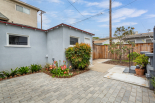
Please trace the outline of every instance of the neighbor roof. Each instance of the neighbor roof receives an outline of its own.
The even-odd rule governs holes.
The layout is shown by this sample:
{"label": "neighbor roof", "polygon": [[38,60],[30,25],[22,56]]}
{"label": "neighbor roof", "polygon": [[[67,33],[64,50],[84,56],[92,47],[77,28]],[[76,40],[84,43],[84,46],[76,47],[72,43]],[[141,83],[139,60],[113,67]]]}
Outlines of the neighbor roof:
{"label": "neighbor roof", "polygon": [[13,1],[23,5],[27,6],[36,10],[39,11],[40,9],[31,5],[26,3],[19,0],[11,0]]}
{"label": "neighbor roof", "polygon": [[10,20],[9,19],[0,12],[0,19],[6,20]]}
{"label": "neighbor roof", "polygon": [[41,29],[29,26],[20,24],[7,22],[3,21],[0,21],[2,23],[13,25],[22,27],[29,28],[37,30],[39,30],[47,32],[50,30],[56,29],[60,27],[65,26],[73,29],[78,31],[83,32],[90,35],[94,35],[96,34],[90,33],[88,32],[74,27],[66,24],[62,23],[56,26],[46,30]]}
{"label": "neighbor roof", "polygon": [[123,39],[136,38],[140,38],[144,37],[142,38],[147,37],[153,37],[153,32],[148,32],[150,33],[142,33],[131,35],[130,35]]}
{"label": "neighbor roof", "polygon": [[107,39],[105,40],[94,40],[94,44],[100,43],[104,43],[102,42],[109,40]]}

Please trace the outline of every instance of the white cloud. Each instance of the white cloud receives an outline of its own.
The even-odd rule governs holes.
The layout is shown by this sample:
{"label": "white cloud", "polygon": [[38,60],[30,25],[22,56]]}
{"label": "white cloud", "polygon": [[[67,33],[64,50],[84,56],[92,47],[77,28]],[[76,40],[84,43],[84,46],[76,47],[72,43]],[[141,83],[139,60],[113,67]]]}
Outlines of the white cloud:
{"label": "white cloud", "polygon": [[72,20],[72,18],[70,19],[65,20],[66,22],[67,23],[72,24],[76,22],[76,19],[73,18]]}
{"label": "white cloud", "polygon": [[100,30],[92,29],[84,29],[85,31],[93,33],[94,32],[98,31]]}
{"label": "white cloud", "polygon": [[[122,23],[112,25],[113,28],[124,26],[130,26],[138,24],[134,22],[124,22]],[[98,25],[101,27],[108,27],[110,26],[105,24],[103,25]]]}
{"label": "white cloud", "polygon": [[[131,9],[127,8],[124,8],[117,10],[113,13],[112,12],[112,16],[113,22],[120,22],[121,20],[125,20],[127,18],[138,17],[147,12],[147,10],[143,10]],[[105,22],[109,21],[109,17],[107,15],[104,19],[103,17],[98,20],[98,22]]]}
{"label": "white cloud", "polygon": [[147,15],[146,18],[155,18],[155,14],[149,14],[151,15]]}
{"label": "white cloud", "polygon": [[[87,6],[95,6],[103,8],[109,8],[109,0],[105,0],[101,2],[87,2]],[[116,1],[112,3],[112,6],[113,8],[118,7],[122,5],[122,3]]]}

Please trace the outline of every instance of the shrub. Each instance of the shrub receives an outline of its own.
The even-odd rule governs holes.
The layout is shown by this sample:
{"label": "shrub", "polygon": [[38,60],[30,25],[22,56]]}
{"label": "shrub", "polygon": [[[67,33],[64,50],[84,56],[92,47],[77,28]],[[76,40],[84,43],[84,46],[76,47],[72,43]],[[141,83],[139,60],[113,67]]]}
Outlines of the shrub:
{"label": "shrub", "polygon": [[11,73],[10,74],[12,77],[16,75],[17,75],[18,70],[18,66],[15,70],[11,69]]}
{"label": "shrub", "polygon": [[32,73],[35,72],[36,72],[42,69],[41,65],[33,64],[30,66],[30,69]]}
{"label": "shrub", "polygon": [[27,66],[23,67],[21,67],[18,69],[18,73],[22,75],[25,74],[27,74],[29,72],[30,68]]}
{"label": "shrub", "polygon": [[152,77],[151,82],[152,80],[152,84],[155,90],[155,77]]}
{"label": "shrub", "polygon": [[148,61],[149,57],[148,57],[144,54],[143,54],[139,56],[133,61],[137,63],[135,64],[140,66],[140,70],[141,69],[147,65],[148,63]]}
{"label": "shrub", "polygon": [[49,63],[46,63],[45,68],[49,69],[50,65]]}
{"label": "shrub", "polygon": [[[63,65],[59,66],[58,66],[58,62],[56,61],[54,61],[54,64],[50,65],[51,69],[50,68],[50,72],[56,76],[59,76],[57,77],[62,76],[69,76],[70,75],[69,70],[71,67],[70,65],[70,67],[66,66],[66,62],[64,60],[63,62],[64,64]],[[59,64],[60,65],[60,62]]]}
{"label": "shrub", "polygon": [[88,67],[90,63],[89,61],[91,57],[91,49],[90,45],[83,43],[78,44],[80,43],[75,43],[77,44],[73,47],[70,47],[66,49],[66,58],[71,62],[73,67],[76,69],[84,69]]}
{"label": "shrub", "polygon": [[130,60],[135,60],[139,55],[140,57],[140,54],[136,52],[133,52],[127,55],[128,59],[130,56]]}
{"label": "shrub", "polygon": [[11,73],[8,71],[3,71],[2,74],[3,72],[4,76],[9,77],[11,76]]}

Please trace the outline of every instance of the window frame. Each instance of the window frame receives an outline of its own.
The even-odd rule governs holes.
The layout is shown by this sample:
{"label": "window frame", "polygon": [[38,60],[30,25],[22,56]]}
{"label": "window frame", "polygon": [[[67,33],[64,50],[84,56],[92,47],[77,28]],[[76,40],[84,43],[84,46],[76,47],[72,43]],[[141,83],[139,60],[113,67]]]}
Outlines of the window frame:
{"label": "window frame", "polygon": [[153,43],[152,40],[153,42],[153,38],[151,39],[152,38],[147,38],[145,39],[145,43],[148,43],[146,41],[149,40],[151,40],[151,43]]}
{"label": "window frame", "polygon": [[[28,35],[23,35],[15,33],[6,33],[6,45],[4,46],[9,47],[30,47],[30,36]],[[27,45],[10,45],[9,42],[9,35],[19,36],[26,37],[27,37]]]}
{"label": "window frame", "polygon": [[[27,8],[17,4],[15,6],[15,10],[17,11],[19,10],[17,10],[17,6],[21,6],[23,8],[22,11],[19,11],[20,12],[30,15],[30,9]],[[29,10],[29,14],[24,12],[24,8]]]}
{"label": "window frame", "polygon": [[70,35],[69,40],[69,47],[72,47],[76,45],[71,45],[70,42],[70,37],[75,38],[79,39],[78,40],[78,43],[80,43],[80,41],[79,37],[73,36]]}

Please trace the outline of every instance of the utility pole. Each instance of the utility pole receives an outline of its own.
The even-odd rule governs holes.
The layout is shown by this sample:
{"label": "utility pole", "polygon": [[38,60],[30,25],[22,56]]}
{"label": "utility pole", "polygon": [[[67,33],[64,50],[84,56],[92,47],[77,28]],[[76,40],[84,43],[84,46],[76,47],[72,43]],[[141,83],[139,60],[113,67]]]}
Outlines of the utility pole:
{"label": "utility pole", "polygon": [[111,13],[111,7],[112,5],[111,0],[109,0],[109,40],[110,38],[109,42],[111,43],[109,43],[111,46],[112,42],[112,26]]}
{"label": "utility pole", "polygon": [[41,17],[41,30],[42,28],[42,14],[47,13],[45,11],[39,10],[42,12],[39,14]]}

